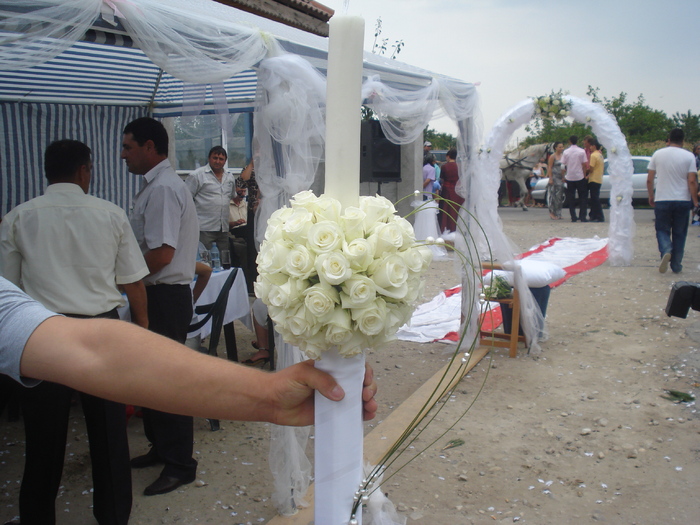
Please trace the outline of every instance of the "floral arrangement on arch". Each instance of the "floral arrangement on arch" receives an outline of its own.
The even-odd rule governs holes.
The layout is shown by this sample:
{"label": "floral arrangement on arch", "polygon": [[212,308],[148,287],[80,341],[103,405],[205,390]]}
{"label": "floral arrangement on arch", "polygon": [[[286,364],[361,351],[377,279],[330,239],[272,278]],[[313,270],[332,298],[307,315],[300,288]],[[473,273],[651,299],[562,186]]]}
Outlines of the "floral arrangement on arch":
{"label": "floral arrangement on arch", "polygon": [[347,207],[343,212],[339,201],[325,195],[317,197],[310,191],[303,191],[291,198],[291,206],[279,209],[270,217],[257,260],[259,276],[255,284],[255,293],[266,305],[277,330],[288,343],[296,345],[310,358],[319,359],[324,351],[336,345],[341,356],[349,357],[359,354],[367,348],[376,348],[393,339],[398,329],[409,320],[423,285],[422,274],[426,272],[432,259],[432,253],[428,247],[416,243],[413,227],[408,221],[397,215],[393,204],[387,198],[362,196],[357,207]]}
{"label": "floral arrangement on arch", "polygon": [[562,119],[569,115],[571,111],[571,102],[564,100],[563,95],[555,93],[534,98],[535,106],[535,115],[542,118],[557,119]]}

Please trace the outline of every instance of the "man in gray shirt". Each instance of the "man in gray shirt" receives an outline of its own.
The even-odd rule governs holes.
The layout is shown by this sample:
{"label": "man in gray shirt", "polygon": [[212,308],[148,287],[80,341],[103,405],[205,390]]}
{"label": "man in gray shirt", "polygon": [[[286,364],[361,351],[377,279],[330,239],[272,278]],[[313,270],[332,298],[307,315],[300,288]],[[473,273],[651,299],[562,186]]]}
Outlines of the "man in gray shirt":
{"label": "man in gray shirt", "polygon": [[[151,118],[144,117],[131,122],[124,129],[121,158],[125,160],[130,172],[144,177],[145,185],[135,198],[130,220],[150,272],[144,279],[148,303],[149,329],[184,344],[192,315],[192,297],[190,285],[194,277],[199,231],[197,216],[192,196],[185,184],[175,172],[168,161],[168,135],[162,124]],[[196,475],[197,462],[193,457],[193,422],[191,417],[173,414],[145,408],[144,413],[144,425],[146,436],[153,445],[149,452],[132,460],[132,468],[142,468],[160,464],[165,465],[158,479],[145,489],[144,495],[164,494],[193,481]]]}

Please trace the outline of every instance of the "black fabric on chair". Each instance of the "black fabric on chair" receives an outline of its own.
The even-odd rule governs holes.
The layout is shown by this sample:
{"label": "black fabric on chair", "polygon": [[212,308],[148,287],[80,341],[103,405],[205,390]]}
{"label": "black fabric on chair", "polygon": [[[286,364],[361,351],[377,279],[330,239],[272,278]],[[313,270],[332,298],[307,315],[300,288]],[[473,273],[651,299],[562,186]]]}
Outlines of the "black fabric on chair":
{"label": "black fabric on chair", "polygon": [[[199,315],[206,314],[204,318],[197,322],[190,325],[188,329],[188,334],[198,330],[202,327],[211,319],[212,323],[212,329],[209,337],[208,354],[213,356],[217,356],[217,349],[223,325],[225,312],[229,294],[239,269],[234,267],[225,282],[215,302],[210,304],[195,306],[195,313]],[[215,419],[208,419],[212,432],[220,429],[219,420]]]}

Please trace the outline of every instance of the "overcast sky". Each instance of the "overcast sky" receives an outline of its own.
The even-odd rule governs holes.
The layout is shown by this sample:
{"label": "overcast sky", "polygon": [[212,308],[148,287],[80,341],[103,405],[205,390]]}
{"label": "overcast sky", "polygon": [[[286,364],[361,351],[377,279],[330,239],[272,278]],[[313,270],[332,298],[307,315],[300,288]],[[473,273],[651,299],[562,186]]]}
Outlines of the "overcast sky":
{"label": "overcast sky", "polygon": [[[391,43],[400,38],[406,43],[397,60],[442,74],[475,83],[479,82],[485,134],[506,110],[526,97],[547,94],[553,90],[562,89],[577,97],[586,98],[587,85],[600,88],[601,96],[610,98],[624,91],[632,102],[642,93],[649,107],[665,111],[670,116],[676,112],[700,113],[700,0],[587,0],[318,0],[341,14],[345,13],[344,4],[348,4],[347,14],[361,14],[365,19],[365,50],[371,50],[376,19],[381,16],[383,35]],[[448,121],[435,121],[430,125],[440,131],[456,134],[456,128]]]}

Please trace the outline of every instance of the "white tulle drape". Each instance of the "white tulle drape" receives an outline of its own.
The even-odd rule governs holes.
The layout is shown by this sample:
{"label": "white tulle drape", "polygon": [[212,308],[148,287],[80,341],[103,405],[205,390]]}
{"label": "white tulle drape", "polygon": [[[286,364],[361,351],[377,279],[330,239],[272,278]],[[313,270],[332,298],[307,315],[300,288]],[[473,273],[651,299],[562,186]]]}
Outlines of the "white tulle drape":
{"label": "white tulle drape", "polygon": [[53,58],[70,47],[83,36],[99,16],[102,6],[102,0],[66,0],[58,4],[51,0],[3,0],[0,12],[0,70],[14,70],[27,68],[39,65]]}
{"label": "white tulle drape", "polygon": [[587,124],[600,142],[607,150],[608,166],[608,172],[611,184],[610,199],[610,216],[608,254],[610,266],[627,266],[631,263],[634,252],[633,240],[636,230],[634,220],[632,202],[633,188],[632,183],[633,165],[626,139],[614,117],[607,112],[601,105],[577,98],[569,96],[564,98],[572,103],[571,115],[575,120]]}
{"label": "white tulle drape", "polygon": [[[499,163],[503,156],[506,143],[517,129],[531,120],[534,114],[535,107],[533,99],[526,99],[512,107],[501,116],[492,129],[476,159],[477,175],[470,180],[471,187],[468,193],[474,197],[469,202],[468,210],[474,214],[483,228],[483,233],[476,229],[472,230],[476,237],[480,258],[487,261],[492,259],[515,266],[515,285],[520,292],[521,304],[521,324],[532,353],[539,352],[538,340],[544,337],[540,329],[543,325],[542,314],[523,277],[513,257],[519,248],[505,235],[498,213],[498,189],[501,178]],[[608,250],[611,265],[628,265],[631,261],[633,253],[632,239],[635,231],[631,202],[632,192],[631,176],[633,171],[631,157],[624,137],[615,120],[602,106],[573,97],[566,96],[565,100],[571,102],[571,117],[590,126],[593,132],[609,152],[609,171],[612,183],[611,196],[611,214]]]}

